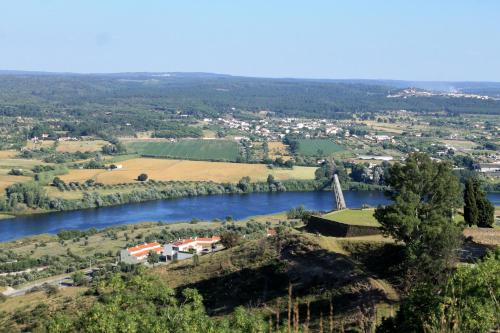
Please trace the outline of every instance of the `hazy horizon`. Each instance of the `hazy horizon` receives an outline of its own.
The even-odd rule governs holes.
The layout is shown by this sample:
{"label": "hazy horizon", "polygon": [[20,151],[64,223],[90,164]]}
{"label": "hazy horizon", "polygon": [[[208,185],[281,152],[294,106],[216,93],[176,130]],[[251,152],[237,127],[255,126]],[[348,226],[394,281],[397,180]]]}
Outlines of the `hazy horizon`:
{"label": "hazy horizon", "polygon": [[225,73],[233,76],[311,79],[340,79],[469,82],[500,82],[500,44],[494,42],[500,33],[500,3],[492,0],[478,2],[445,0],[438,2],[424,1],[416,3],[392,1],[318,1],[311,3],[288,1],[237,3],[227,0],[219,0],[203,3],[193,1],[175,2],[96,1],[29,0],[21,2],[5,2],[0,4],[0,46],[4,52],[0,53],[0,65],[7,70],[84,73],[185,72]]}
{"label": "hazy horizon", "polygon": [[458,80],[454,81],[432,80],[414,80],[410,79],[388,78],[335,78],[313,77],[280,77],[262,76],[242,75],[227,73],[220,73],[197,71],[134,71],[112,72],[83,72],[69,71],[65,72],[55,71],[33,70],[11,69],[0,69],[0,74],[19,74],[24,73],[28,74],[49,75],[124,75],[129,74],[133,75],[140,74],[173,74],[206,75],[250,78],[260,79],[295,80],[328,81],[353,81],[396,82],[419,82],[423,83],[427,82],[444,83],[489,83],[500,84],[500,80],[496,81],[486,80],[487,81],[473,80]]}

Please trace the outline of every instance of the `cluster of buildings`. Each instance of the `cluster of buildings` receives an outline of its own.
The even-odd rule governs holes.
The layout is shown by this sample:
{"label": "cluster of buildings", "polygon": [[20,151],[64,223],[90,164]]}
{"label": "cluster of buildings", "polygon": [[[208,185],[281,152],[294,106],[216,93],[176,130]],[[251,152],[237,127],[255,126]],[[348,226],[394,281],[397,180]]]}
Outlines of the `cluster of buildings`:
{"label": "cluster of buildings", "polygon": [[[42,133],[40,137],[36,136],[32,137],[31,140],[31,141],[36,143],[37,142],[39,141],[50,140],[50,135],[46,133]],[[66,136],[65,137],[61,137],[57,138],[58,143],[59,142],[68,141],[76,141],[80,140],[76,137],[72,137]]]}
{"label": "cluster of buildings", "polygon": [[209,118],[204,118],[203,121],[209,124],[218,124],[226,128],[239,130],[248,134],[267,138],[271,140],[279,140],[288,134],[297,134],[306,137],[316,137],[337,135],[343,130],[332,121],[325,119],[318,119],[286,118],[278,118],[255,120],[247,121],[234,118],[220,118],[215,119]]}
{"label": "cluster of buildings", "polygon": [[498,100],[497,98],[485,95],[457,92],[459,91],[446,92],[442,92],[430,91],[422,89],[412,88],[407,88],[393,94],[389,94],[385,97],[390,98],[396,98],[419,97],[425,97],[440,96],[456,98],[467,98],[483,100]]}
{"label": "cluster of buildings", "polygon": [[203,254],[213,252],[220,248],[220,237],[216,236],[212,237],[198,237],[186,239],[182,239],[163,245],[157,242],[146,243],[125,249],[121,250],[120,255],[121,261],[130,264],[138,264],[146,261],[151,252],[158,254],[163,261],[181,260],[190,258],[196,254]]}
{"label": "cluster of buildings", "polygon": [[379,142],[383,142],[387,141],[394,142],[394,138],[393,136],[385,135],[365,135],[364,138],[372,141]]}

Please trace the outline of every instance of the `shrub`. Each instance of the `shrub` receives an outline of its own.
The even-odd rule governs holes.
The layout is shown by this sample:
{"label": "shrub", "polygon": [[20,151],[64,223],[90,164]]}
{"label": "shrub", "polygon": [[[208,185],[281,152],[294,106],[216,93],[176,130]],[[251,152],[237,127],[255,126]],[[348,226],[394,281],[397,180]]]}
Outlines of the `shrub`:
{"label": "shrub", "polygon": [[147,180],[148,179],[148,175],[144,173],[143,173],[139,175],[137,179],[139,181],[143,182]]}
{"label": "shrub", "polygon": [[240,238],[241,238],[239,234],[233,231],[227,231],[221,234],[221,243],[227,248],[231,248],[235,246],[240,242]]}
{"label": "shrub", "polygon": [[18,176],[22,176],[23,174],[23,173],[22,169],[11,169],[8,174],[11,175]]}

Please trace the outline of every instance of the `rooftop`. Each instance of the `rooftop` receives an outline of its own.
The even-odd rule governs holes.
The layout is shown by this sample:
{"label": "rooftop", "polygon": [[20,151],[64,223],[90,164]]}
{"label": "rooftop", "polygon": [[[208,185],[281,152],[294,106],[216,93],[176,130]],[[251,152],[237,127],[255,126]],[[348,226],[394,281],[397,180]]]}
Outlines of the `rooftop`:
{"label": "rooftop", "polygon": [[138,245],[133,247],[127,248],[127,251],[132,254],[134,254],[138,252],[148,251],[153,249],[156,248],[161,248],[161,245],[157,242],[153,242],[151,243],[146,243]]}

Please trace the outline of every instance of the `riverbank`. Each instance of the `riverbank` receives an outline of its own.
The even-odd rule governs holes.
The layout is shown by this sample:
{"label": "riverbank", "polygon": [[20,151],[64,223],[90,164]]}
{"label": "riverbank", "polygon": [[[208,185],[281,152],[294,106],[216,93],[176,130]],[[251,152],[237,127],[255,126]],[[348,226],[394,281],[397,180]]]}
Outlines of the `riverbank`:
{"label": "riverbank", "polygon": [[[0,224],[0,241],[4,241],[42,233],[56,234],[60,229],[81,230],[92,228],[101,229],[116,225],[135,223],[142,221],[161,221],[170,223],[180,221],[226,219],[240,220],[252,216],[269,214],[287,210],[302,205],[307,209],[318,211],[327,211],[333,209],[333,199],[330,191],[322,191],[306,192],[275,192],[213,195],[199,196],[152,201],[107,207],[42,214],[19,216],[14,219],[3,220]],[[348,207],[357,208],[367,205],[373,207],[388,202],[382,191],[343,191]]]}
{"label": "riverbank", "polygon": [[25,284],[74,271],[89,269],[93,267],[116,263],[118,254],[122,249],[137,244],[154,240],[164,243],[181,238],[197,237],[204,237],[230,230],[249,237],[255,233],[265,237],[267,228],[272,227],[289,220],[284,212],[274,214],[253,216],[233,222],[223,221],[180,221],[176,223],[150,222],[112,226],[99,230],[94,229],[78,230],[62,230],[56,235],[49,235],[45,234],[21,238],[14,241],[0,242],[0,250],[9,253],[9,258],[0,263],[0,285],[22,288]]}
{"label": "riverbank", "polygon": [[[266,182],[257,182],[253,183],[242,181],[238,183],[188,182],[163,182],[151,181],[140,183],[140,187],[135,183],[133,188],[128,188],[129,184],[120,184],[120,191],[113,192],[103,191],[98,184],[84,190],[60,190],[59,195],[53,194],[44,201],[42,207],[34,209],[23,208],[19,210],[14,208],[6,211],[6,214],[17,216],[26,216],[34,214],[52,213],[58,211],[70,211],[114,206],[159,200],[212,195],[287,192],[297,192],[330,191],[329,181],[323,180],[291,180],[277,181],[273,180]],[[353,182],[347,182],[342,190],[365,191],[385,191],[387,187],[377,185]],[[80,198],[70,198],[75,195]]]}

